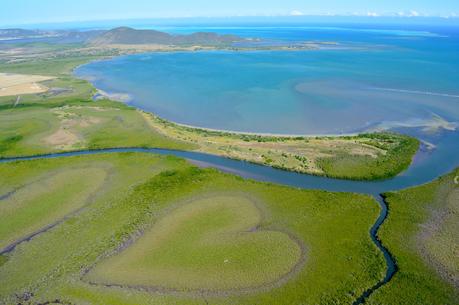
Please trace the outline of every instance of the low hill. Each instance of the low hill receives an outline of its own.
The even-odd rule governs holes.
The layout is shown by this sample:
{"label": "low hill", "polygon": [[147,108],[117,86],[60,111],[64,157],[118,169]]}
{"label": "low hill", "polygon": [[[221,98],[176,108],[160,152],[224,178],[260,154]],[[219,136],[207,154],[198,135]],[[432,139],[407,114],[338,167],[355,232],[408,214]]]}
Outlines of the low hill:
{"label": "low hill", "polygon": [[226,44],[245,40],[244,39],[233,35],[221,35],[214,33],[207,33],[201,32],[188,35],[174,35],[154,30],[138,30],[127,27],[119,27],[103,33],[95,37],[88,40],[89,43],[95,45],[122,44],[159,44],[172,45],[195,44],[205,45]]}

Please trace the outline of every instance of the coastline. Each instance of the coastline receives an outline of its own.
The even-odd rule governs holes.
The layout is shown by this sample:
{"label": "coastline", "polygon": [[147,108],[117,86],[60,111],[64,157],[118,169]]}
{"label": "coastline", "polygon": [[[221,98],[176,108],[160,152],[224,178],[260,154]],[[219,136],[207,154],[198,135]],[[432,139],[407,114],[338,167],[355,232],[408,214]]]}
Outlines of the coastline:
{"label": "coastline", "polygon": [[[115,55],[104,58],[91,60],[86,63],[78,65],[71,70],[71,75],[76,78],[86,81],[94,88],[94,93],[92,98],[96,101],[105,98],[114,101],[122,103],[134,108],[141,113],[147,114],[166,122],[181,127],[192,129],[196,131],[203,131],[220,133],[223,135],[241,135],[265,137],[290,138],[305,138],[328,137],[333,138],[355,136],[368,131],[363,130],[362,132],[337,133],[311,134],[306,133],[304,134],[287,133],[285,134],[281,133],[261,132],[239,131],[223,129],[203,127],[181,123],[168,119],[164,118],[153,112],[143,109],[136,105],[132,104],[133,99],[131,95],[127,93],[113,92],[113,93],[105,91],[97,87],[90,78],[78,76],[74,72],[81,67],[93,63],[131,55],[136,55],[134,54],[125,54],[121,55]],[[147,54],[151,52],[146,52],[144,53],[135,53],[138,54]],[[121,96],[124,98],[116,98]]]}
{"label": "coastline", "polygon": [[239,131],[201,127],[192,125],[184,124],[165,119],[151,112],[142,109],[133,105],[129,105],[135,108],[139,111],[147,114],[152,115],[160,119],[168,122],[177,126],[196,130],[197,131],[203,131],[220,133],[223,135],[243,135],[264,137],[289,138],[310,138],[323,137],[336,138],[341,137],[356,136],[361,133],[353,133],[331,134],[290,134],[274,133],[252,132]]}
{"label": "coastline", "polygon": [[[424,130],[435,131],[443,130],[454,131],[457,129],[458,123],[448,121],[437,114],[433,113],[431,118],[422,120],[415,119],[411,119],[407,122],[397,121],[383,121],[379,122],[374,125],[365,127],[357,131],[353,131],[338,133],[334,132],[326,133],[297,133],[259,132],[214,128],[182,123],[166,118],[162,117],[156,113],[145,109],[135,104],[135,99],[131,94],[124,92],[109,92],[97,87],[93,80],[89,77],[80,76],[76,75],[76,70],[83,66],[98,62],[119,58],[127,56],[153,53],[198,52],[212,52],[216,51],[239,52],[229,47],[212,47],[210,48],[197,50],[193,49],[183,50],[185,49],[163,49],[155,51],[151,50],[145,50],[133,53],[127,53],[108,55],[98,59],[94,59],[74,67],[71,71],[71,75],[78,79],[82,79],[91,84],[95,91],[94,100],[105,98],[123,103],[136,109],[141,112],[149,114],[180,127],[209,132],[221,133],[225,135],[231,135],[285,138],[310,138],[323,137],[327,138],[350,137],[365,133],[371,133],[390,132],[395,129],[400,128],[419,128]],[[268,50],[259,50],[255,48],[241,49],[240,51],[284,51],[296,51],[294,50],[284,50],[276,47],[273,47]]]}
{"label": "coastline", "polygon": [[[386,129],[370,133],[366,131],[338,134],[334,133],[324,134],[284,134],[280,133],[240,131],[195,126],[176,122],[163,118],[156,114],[135,105],[135,100],[127,93],[111,93],[97,88],[97,81],[83,75],[81,78],[90,83],[96,92],[92,100],[114,99],[138,112],[149,126],[163,136],[195,145],[197,147],[190,150],[271,167],[288,171],[338,179],[367,181],[384,180],[395,176],[406,170],[412,162],[419,148],[419,141],[410,136],[398,134]],[[409,150],[409,157],[406,152],[399,156],[393,154],[393,149],[398,149],[403,146]],[[333,169],[341,166],[352,166],[347,170],[348,174],[342,173],[343,169]],[[376,162],[384,162],[385,166],[376,166]],[[416,150],[408,147],[415,144]],[[74,76],[78,77],[73,69]],[[384,142],[391,138],[389,142]]]}
{"label": "coastline", "polygon": [[[184,147],[183,150],[207,153],[211,155],[258,164],[287,171],[326,177],[350,180],[378,180],[391,178],[407,168],[399,164],[409,164],[405,152],[399,156],[394,155],[393,151],[413,140],[408,137],[390,133],[360,134],[356,133],[338,134],[306,134],[240,131],[201,127],[178,123],[164,119],[153,113],[135,106],[135,102],[130,102],[127,95],[104,92],[97,88],[99,84],[103,86],[90,72],[79,74],[77,68],[95,61],[101,61],[116,57],[114,54],[96,57],[78,57],[79,60],[69,59],[70,66],[58,78],[65,82],[78,79],[84,83],[83,95],[77,96],[90,104],[97,106],[97,101],[90,102],[95,93],[102,104],[113,103],[113,107],[120,107],[135,113],[136,119],[132,118],[140,129],[132,135],[136,140],[136,134],[140,139],[129,142],[106,139],[97,141],[104,144],[84,144],[69,142],[67,149],[53,143],[50,151],[54,152],[80,150],[86,148],[135,147],[158,147],[167,148],[170,143],[182,143],[177,146],[171,144],[171,148]],[[57,116],[58,124],[70,129],[71,136],[78,136],[80,131],[68,125],[79,120]],[[90,125],[102,124],[104,120],[96,119]],[[89,142],[93,134],[88,134],[85,140]],[[114,130],[119,130],[130,126],[121,126],[117,129],[113,126]],[[164,145],[162,138],[172,142]],[[69,116],[76,115],[69,109]],[[375,166],[377,162],[382,162],[382,165]],[[20,155],[30,155],[24,151]],[[96,113],[87,113],[99,117]],[[74,85],[70,81],[67,86]],[[398,162],[404,157],[403,163]],[[154,132],[148,135],[150,129]],[[2,154],[5,158],[8,154]],[[101,97],[106,95],[107,99]]]}

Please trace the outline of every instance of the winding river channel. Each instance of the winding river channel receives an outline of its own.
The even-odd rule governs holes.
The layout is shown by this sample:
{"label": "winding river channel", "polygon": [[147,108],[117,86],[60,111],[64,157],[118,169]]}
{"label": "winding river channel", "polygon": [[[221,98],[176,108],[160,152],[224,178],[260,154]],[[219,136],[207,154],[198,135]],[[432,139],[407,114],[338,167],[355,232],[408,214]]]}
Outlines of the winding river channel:
{"label": "winding river channel", "polygon": [[[378,231],[388,214],[388,209],[382,194],[388,191],[394,191],[428,182],[452,170],[458,165],[457,154],[459,150],[459,141],[457,141],[457,132],[452,132],[448,141],[448,135],[443,138],[442,144],[432,151],[420,150],[414,159],[413,163],[407,171],[391,179],[380,181],[356,181],[335,179],[290,172],[250,163],[202,153],[150,148],[119,148],[96,150],[89,150],[60,153],[23,157],[17,157],[0,159],[0,163],[41,159],[47,159],[107,153],[134,152],[152,153],[163,155],[172,155],[183,158],[200,167],[211,167],[249,179],[286,185],[293,187],[308,189],[316,189],[337,192],[350,192],[366,194],[374,197],[381,207],[380,215],[370,230],[370,235],[373,242],[383,254],[387,265],[385,277],[368,289],[355,301],[353,305],[362,304],[377,289],[391,280],[397,269],[395,261],[388,250],[382,244],[377,235]],[[7,247],[9,253],[21,242],[33,238],[37,233]]]}

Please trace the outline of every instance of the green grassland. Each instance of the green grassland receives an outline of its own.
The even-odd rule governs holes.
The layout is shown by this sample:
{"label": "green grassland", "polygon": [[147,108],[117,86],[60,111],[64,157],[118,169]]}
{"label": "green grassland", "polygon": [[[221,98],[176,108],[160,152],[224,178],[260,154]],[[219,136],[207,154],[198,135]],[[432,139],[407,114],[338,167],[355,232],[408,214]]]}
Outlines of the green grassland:
{"label": "green grassland", "polygon": [[66,75],[70,74],[75,67],[93,60],[99,59],[99,56],[74,56],[70,57],[53,58],[55,57],[35,59],[17,62],[9,63],[0,63],[0,71],[9,73],[28,74],[34,74],[54,76]]}
{"label": "green grassland", "polygon": [[120,103],[107,101],[95,104],[91,101],[77,101],[68,103],[24,105],[20,107],[0,110],[0,157],[30,155],[73,150],[120,147],[152,147],[182,149],[193,148],[193,145],[166,137],[156,132],[147,124],[136,110]]}
{"label": "green grassland", "polygon": [[[214,170],[194,168],[181,159],[138,153],[122,153],[15,162],[0,164],[0,177],[9,177],[1,181],[0,194],[11,194],[7,199],[26,197],[23,208],[44,204],[44,209],[63,209],[62,213],[46,217],[46,221],[53,222],[69,212],[56,226],[19,245],[11,252],[3,256],[0,268],[0,304],[32,304],[58,300],[62,303],[85,304],[348,304],[382,277],[385,269],[384,260],[367,233],[379,213],[378,205],[372,198],[363,195],[300,190],[246,180]],[[68,175],[84,190],[82,195],[76,195],[66,191],[65,182],[60,182],[57,175]],[[37,228],[43,224],[34,214],[22,212],[22,221],[27,220]],[[100,173],[89,179],[98,183],[79,183],[81,174],[93,170]],[[33,229],[16,231],[1,227],[3,236],[21,236]],[[87,196],[95,189],[96,193],[84,201],[82,210],[74,196]],[[53,192],[43,191],[36,183],[56,184]]]}
{"label": "green grassland", "polygon": [[459,304],[459,185],[454,183],[454,177],[459,176],[459,168],[452,173],[440,178],[428,184],[394,193],[385,194],[390,209],[389,216],[382,228],[379,235],[385,245],[390,249],[396,260],[399,270],[391,281],[376,292],[369,300],[369,304]]}

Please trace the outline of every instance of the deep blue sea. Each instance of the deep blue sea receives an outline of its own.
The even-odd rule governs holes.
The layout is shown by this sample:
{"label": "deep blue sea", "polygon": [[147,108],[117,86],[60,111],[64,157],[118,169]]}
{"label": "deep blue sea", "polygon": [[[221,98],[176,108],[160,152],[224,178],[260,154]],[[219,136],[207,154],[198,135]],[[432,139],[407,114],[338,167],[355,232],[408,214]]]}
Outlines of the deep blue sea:
{"label": "deep blue sea", "polygon": [[387,127],[396,128],[414,127],[427,129],[431,126],[451,122],[453,127],[459,120],[459,29],[451,27],[421,27],[399,28],[395,26],[335,26],[272,27],[170,27],[157,29],[179,34],[201,31],[236,34],[244,37],[263,38],[269,43],[314,42],[335,42],[339,44],[311,51],[260,51],[238,52],[226,51],[162,53],[154,53],[119,57],[86,65],[76,70],[77,75],[91,80],[98,88],[112,94],[127,95],[130,104],[155,113],[167,119],[188,125],[228,130],[290,134],[333,134],[350,133]]}

